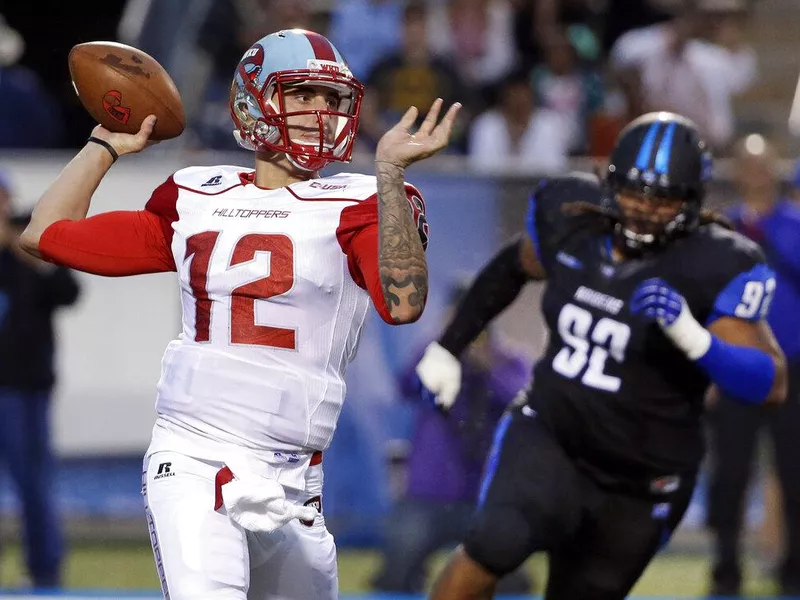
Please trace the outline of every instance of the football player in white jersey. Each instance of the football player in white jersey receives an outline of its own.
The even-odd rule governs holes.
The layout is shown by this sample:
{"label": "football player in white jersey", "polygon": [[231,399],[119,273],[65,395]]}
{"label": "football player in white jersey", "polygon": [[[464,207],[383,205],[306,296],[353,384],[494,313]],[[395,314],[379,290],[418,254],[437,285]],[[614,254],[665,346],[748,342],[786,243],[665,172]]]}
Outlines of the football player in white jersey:
{"label": "football player in white jersey", "polygon": [[404,182],[404,168],[445,148],[459,105],[455,103],[440,121],[441,99],[435,103],[417,132],[409,132],[418,112],[413,106],[379,142],[375,156],[376,176],[344,174],[320,178],[319,171],[332,161],[348,161],[355,141],[363,87],[350,72],[338,51],[321,34],[291,29],[266,36],[245,53],[236,70],[231,91],[231,110],[238,142],[255,153],[255,169],[227,166],[186,168],[175,173],[153,192],[144,210],[107,212],[86,218],[92,194],[117,157],[145,149],[155,120],[150,116],[136,135],[113,133],[100,126],[39,200],[21,243],[32,255],[91,273],[114,276],[173,271],[178,274],[182,303],[182,333],[165,350],[156,401],[157,419],[144,463],[143,486],[148,523],[164,596],[172,600],[224,598],[247,599],[333,599],[337,597],[336,551],[321,514],[322,453],[331,441],[345,393],[344,369],[354,355],[370,299],[384,320],[394,324],[413,323],[423,311],[427,292],[425,204],[416,188]]}

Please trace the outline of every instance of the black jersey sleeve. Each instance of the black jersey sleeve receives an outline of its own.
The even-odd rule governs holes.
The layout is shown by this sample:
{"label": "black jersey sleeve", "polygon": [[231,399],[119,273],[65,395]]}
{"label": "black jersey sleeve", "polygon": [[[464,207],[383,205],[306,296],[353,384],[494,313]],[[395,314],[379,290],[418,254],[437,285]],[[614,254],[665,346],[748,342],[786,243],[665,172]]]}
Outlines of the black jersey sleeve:
{"label": "black jersey sleeve", "polygon": [[571,230],[576,224],[575,217],[565,212],[564,207],[569,203],[578,202],[600,206],[603,197],[601,188],[596,178],[591,175],[580,174],[541,181],[530,195],[525,225],[526,233],[531,239],[540,261],[546,271],[550,271],[556,256]]}
{"label": "black jersey sleeve", "polygon": [[739,234],[714,225],[710,226],[704,237],[701,250],[695,254],[700,264],[697,291],[697,299],[700,305],[699,315],[701,322],[708,326],[721,317],[732,317],[750,321],[765,319],[769,312],[771,302],[776,286],[775,273],[768,264],[761,248],[754,242]]}

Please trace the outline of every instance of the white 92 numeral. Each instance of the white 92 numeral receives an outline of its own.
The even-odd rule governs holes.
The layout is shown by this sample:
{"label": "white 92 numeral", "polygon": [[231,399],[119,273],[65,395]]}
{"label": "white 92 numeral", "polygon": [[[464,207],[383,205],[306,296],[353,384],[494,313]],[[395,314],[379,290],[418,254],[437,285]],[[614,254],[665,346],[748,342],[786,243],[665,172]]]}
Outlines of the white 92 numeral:
{"label": "white 92 numeral", "polygon": [[776,285],[775,278],[769,278],[766,282],[756,281],[750,281],[746,283],[742,296],[741,301],[736,307],[734,311],[734,316],[744,319],[751,319],[758,314],[762,318],[767,314]]}
{"label": "white 92 numeral", "polygon": [[584,368],[588,365],[581,379],[583,384],[603,391],[614,392],[618,391],[621,385],[621,379],[607,374],[603,371],[609,355],[619,363],[624,361],[626,348],[630,338],[630,326],[603,316],[594,326],[591,312],[572,304],[566,304],[559,315],[558,333],[567,345],[558,352],[552,363],[554,370],[565,377],[572,379],[578,376]]}

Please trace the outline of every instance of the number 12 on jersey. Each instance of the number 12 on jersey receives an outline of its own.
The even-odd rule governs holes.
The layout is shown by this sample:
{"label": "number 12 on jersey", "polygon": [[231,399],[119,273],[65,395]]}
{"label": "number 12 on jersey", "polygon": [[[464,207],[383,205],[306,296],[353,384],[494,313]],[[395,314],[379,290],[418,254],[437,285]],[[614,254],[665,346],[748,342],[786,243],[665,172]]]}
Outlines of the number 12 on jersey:
{"label": "number 12 on jersey", "polygon": [[[258,252],[268,253],[270,262],[269,274],[264,277],[235,287],[230,293],[230,343],[256,345],[288,349],[296,349],[296,330],[255,324],[255,300],[266,299],[287,293],[294,285],[294,248],[291,238],[281,234],[248,234],[240,238],[235,245],[227,266],[231,268],[254,259]],[[208,231],[187,237],[186,259],[192,258],[190,269],[190,284],[195,300],[195,342],[208,342],[210,338],[212,301],[208,293],[209,266],[220,232]]]}
{"label": "number 12 on jersey", "polygon": [[592,314],[588,311],[572,304],[566,304],[558,315],[558,332],[566,345],[556,355],[552,363],[553,369],[562,376],[573,379],[582,373],[581,381],[584,385],[608,392],[617,392],[621,385],[621,378],[606,374],[604,370],[609,355],[619,363],[624,361],[625,353],[630,337],[630,326],[604,316],[595,323]]}

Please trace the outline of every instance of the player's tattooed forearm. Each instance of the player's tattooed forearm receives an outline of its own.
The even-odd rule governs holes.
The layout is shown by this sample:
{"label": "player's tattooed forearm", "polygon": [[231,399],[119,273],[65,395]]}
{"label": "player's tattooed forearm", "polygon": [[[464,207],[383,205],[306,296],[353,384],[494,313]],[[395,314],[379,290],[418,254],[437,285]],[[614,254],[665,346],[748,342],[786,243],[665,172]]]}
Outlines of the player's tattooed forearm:
{"label": "player's tattooed forearm", "polygon": [[410,275],[404,279],[399,281],[389,275],[382,275],[381,280],[387,302],[390,309],[401,306],[402,302],[406,302],[409,306],[420,309],[424,308],[428,288],[427,275]]}
{"label": "player's tattooed forearm", "polygon": [[418,316],[424,307],[428,287],[427,266],[423,246],[406,197],[402,169],[387,163],[376,163],[378,192],[379,232],[379,268],[383,294],[392,315],[399,317],[410,313]]}

